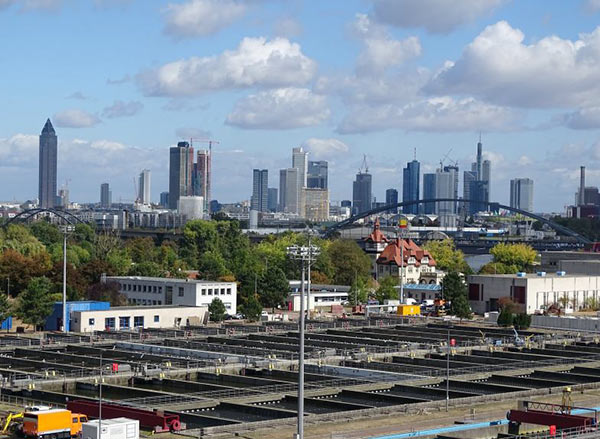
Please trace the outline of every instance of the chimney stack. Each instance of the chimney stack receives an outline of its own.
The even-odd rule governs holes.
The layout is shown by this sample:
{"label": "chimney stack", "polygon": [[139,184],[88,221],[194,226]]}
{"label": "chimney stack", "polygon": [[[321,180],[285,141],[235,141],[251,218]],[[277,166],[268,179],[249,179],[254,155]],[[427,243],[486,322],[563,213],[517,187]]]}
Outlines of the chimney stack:
{"label": "chimney stack", "polygon": [[580,179],[579,200],[579,205],[581,206],[585,204],[585,166],[581,166],[580,169]]}

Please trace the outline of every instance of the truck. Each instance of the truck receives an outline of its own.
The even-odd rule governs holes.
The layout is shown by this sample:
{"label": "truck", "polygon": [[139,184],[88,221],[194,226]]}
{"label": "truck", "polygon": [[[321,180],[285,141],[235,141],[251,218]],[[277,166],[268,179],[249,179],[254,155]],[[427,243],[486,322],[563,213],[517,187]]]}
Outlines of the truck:
{"label": "truck", "polygon": [[22,433],[26,438],[41,439],[71,439],[79,436],[82,430],[82,424],[88,421],[87,416],[81,414],[73,413],[69,410],[63,409],[47,409],[49,410],[27,411],[23,413]]}

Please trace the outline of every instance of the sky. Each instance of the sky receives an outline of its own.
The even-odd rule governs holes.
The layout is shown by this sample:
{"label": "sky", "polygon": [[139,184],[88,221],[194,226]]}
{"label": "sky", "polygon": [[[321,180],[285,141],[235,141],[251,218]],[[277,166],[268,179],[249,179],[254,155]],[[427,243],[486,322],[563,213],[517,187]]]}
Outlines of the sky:
{"label": "sky", "polygon": [[68,185],[72,202],[98,202],[101,182],[110,183],[114,201],[135,199],[135,178],[144,167],[152,171],[152,200],[168,189],[168,148],[181,140],[196,138],[195,149],[207,147],[199,140],[218,140],[213,149],[213,197],[225,204],[250,198],[253,168],[269,169],[269,187],[278,187],[279,169],[291,166],[291,148],[302,145],[310,152],[309,159],[329,161],[330,200],[352,199],[352,182],[366,155],[376,200],[384,200],[386,188],[402,189],[402,168],[416,155],[423,173],[456,161],[462,171],[470,168],[481,132],[485,157],[492,161],[491,200],[508,204],[510,178],[527,177],[534,179],[534,209],[538,212],[560,212],[575,199],[580,165],[587,166],[587,185],[600,185],[600,0],[38,0],[0,0],[0,201],[36,199],[38,179],[38,135],[49,117],[59,136],[58,187]]}

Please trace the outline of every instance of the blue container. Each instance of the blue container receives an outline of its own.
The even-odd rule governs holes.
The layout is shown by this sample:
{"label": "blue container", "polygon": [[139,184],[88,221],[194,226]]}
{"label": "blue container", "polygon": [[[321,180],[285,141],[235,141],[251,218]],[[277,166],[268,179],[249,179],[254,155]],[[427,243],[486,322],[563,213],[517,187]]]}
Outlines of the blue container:
{"label": "blue container", "polygon": [[[67,302],[66,325],[66,330],[70,332],[70,321],[71,313],[75,311],[93,311],[106,310],[110,309],[110,302],[94,301],[73,301]],[[61,329],[62,323],[62,302],[55,302],[52,314],[46,319],[45,330],[50,331],[57,331]]]}
{"label": "blue container", "polygon": [[1,324],[0,329],[4,330],[8,330],[12,329],[12,316],[10,316],[4,320]]}

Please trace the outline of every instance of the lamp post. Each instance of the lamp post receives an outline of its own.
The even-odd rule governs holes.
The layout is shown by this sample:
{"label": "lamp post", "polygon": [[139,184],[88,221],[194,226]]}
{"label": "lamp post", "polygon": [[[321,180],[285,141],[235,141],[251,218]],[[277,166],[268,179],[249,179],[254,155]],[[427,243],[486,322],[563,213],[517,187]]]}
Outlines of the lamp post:
{"label": "lamp post", "polygon": [[[311,245],[311,240],[309,235],[308,246],[299,246],[295,245],[287,248],[287,254],[293,259],[300,260],[302,265],[301,292],[299,324],[299,354],[298,377],[298,406],[296,439],[304,439],[303,419],[304,413],[304,344],[305,310],[305,299],[308,307],[310,292],[310,268],[320,251],[319,247]],[[305,284],[306,271],[307,267],[309,271],[308,291],[305,298]]]}
{"label": "lamp post", "polygon": [[62,332],[67,332],[66,320],[67,316],[66,303],[67,277],[67,270],[66,266],[67,260],[67,239],[68,235],[74,231],[74,225],[66,225],[61,227],[61,230],[63,234],[63,284],[62,307]]}

